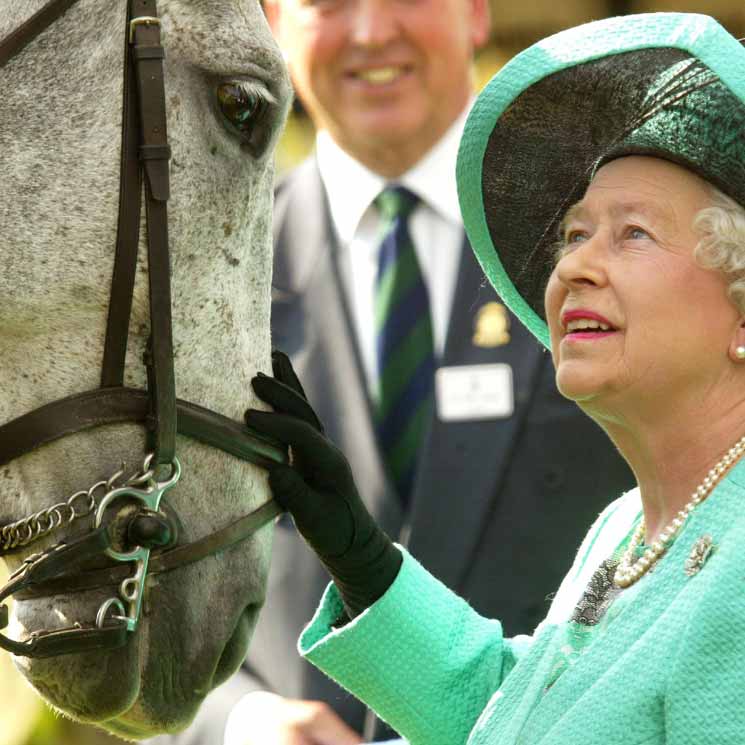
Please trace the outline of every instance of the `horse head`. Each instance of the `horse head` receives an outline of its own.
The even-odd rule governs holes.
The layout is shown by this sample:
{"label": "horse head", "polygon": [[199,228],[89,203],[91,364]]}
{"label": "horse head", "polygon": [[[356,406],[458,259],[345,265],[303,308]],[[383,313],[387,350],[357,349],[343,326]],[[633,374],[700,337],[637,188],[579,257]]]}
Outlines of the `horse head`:
{"label": "horse head", "polygon": [[[79,0],[0,70],[0,259],[0,425],[54,401],[100,387],[118,223],[124,60],[129,51],[126,2],[122,0]],[[258,369],[269,369],[269,295],[271,264],[272,151],[291,95],[285,68],[256,0],[159,0],[157,14],[163,47],[168,138],[171,147],[168,216],[172,277],[173,357],[178,396],[238,422],[247,406],[256,404],[248,381]],[[243,659],[264,597],[272,531],[267,526],[241,542],[146,579],[139,620],[122,646],[42,657],[15,657],[18,668],[51,704],[78,720],[98,723],[116,734],[133,739],[185,727],[208,692],[234,672]],[[102,482],[103,493],[117,488],[116,472],[141,473],[149,439],[141,423],[117,421],[52,440],[0,467],[0,526],[16,521]],[[165,495],[162,512],[179,525],[179,544],[198,543],[270,499],[263,469],[182,434],[175,439],[182,477]],[[8,630],[17,638],[92,622],[105,601],[121,591],[113,584],[25,597],[15,603]],[[144,209],[122,385],[141,390],[148,388],[143,362],[151,332]],[[29,555],[88,534],[94,526],[95,511],[85,519],[72,521],[5,556],[10,569],[23,568]],[[0,0],[0,40],[44,6],[44,0]],[[148,473],[129,489],[145,489],[156,481]],[[112,618],[128,605],[120,599],[113,606]],[[94,569],[107,562],[101,557],[90,560]]]}

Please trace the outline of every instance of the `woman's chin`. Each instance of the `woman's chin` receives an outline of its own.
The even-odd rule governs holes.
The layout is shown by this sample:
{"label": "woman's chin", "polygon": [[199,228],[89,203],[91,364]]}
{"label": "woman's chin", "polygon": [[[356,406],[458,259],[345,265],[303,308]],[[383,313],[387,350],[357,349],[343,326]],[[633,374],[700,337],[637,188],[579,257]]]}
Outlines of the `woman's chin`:
{"label": "woman's chin", "polygon": [[607,360],[597,360],[568,355],[562,355],[556,368],[555,381],[559,392],[566,398],[580,404],[596,401],[619,391],[626,384],[626,378],[623,374],[624,370],[620,363]]}
{"label": "woman's chin", "polygon": [[596,381],[589,379],[585,376],[573,374],[563,374],[561,370],[557,373],[556,380],[557,387],[562,396],[580,405],[584,402],[590,402],[598,396],[600,387]]}

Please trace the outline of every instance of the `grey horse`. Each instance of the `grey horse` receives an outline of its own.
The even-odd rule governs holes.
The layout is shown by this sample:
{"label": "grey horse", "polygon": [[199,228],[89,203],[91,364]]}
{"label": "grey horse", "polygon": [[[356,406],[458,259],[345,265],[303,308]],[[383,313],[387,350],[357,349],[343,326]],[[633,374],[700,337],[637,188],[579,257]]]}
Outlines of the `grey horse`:
{"label": "grey horse", "polygon": [[[112,270],[118,203],[125,4],[122,0],[81,0],[0,72],[0,424],[48,402],[98,386]],[[286,113],[290,89],[284,66],[256,0],[160,0],[170,141],[172,146],[170,218],[175,366],[179,396],[236,419],[255,401],[248,381],[257,370],[269,370],[269,292],[271,264],[272,149]],[[235,548],[150,579],[142,623],[127,645],[118,650],[15,662],[27,679],[54,707],[79,720],[97,723],[124,738],[135,739],[187,726],[206,694],[235,671],[244,657],[263,598],[270,554],[271,529],[267,527]],[[136,425],[112,425],[61,439],[0,469],[0,524],[49,505],[115,472],[123,461],[138,465],[144,451],[144,431]],[[182,521],[184,540],[194,540],[221,528],[269,498],[264,471],[192,440],[178,438],[183,479],[167,497]],[[10,627],[16,636],[92,619],[109,589],[17,602]],[[216,101],[216,86],[234,80],[250,89],[260,112],[250,149],[224,120]],[[125,384],[142,388],[146,384],[141,360],[148,332],[146,261],[137,277]],[[43,0],[0,0],[0,39],[42,7]],[[7,561],[13,570],[31,548]]]}

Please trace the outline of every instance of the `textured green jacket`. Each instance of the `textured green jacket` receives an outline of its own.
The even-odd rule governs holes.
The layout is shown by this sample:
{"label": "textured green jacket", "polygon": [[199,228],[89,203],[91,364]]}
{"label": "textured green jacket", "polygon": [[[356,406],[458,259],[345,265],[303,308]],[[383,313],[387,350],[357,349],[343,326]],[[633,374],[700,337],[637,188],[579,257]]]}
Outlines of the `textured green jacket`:
{"label": "textured green jacket", "polygon": [[[637,490],[614,502],[598,519],[580,548],[577,560],[558,592],[547,617],[532,637],[504,638],[498,621],[484,619],[437,581],[407,554],[396,581],[382,598],[352,622],[335,631],[333,627],[343,609],[334,585],[328,589],[316,614],[299,641],[300,652],[378,712],[414,745],[653,745],[742,745],[745,741],[745,464],[740,463],[698,508],[655,568],[632,587],[616,594],[600,622],[592,627],[583,648],[582,636],[589,628],[570,619],[597,567],[609,557],[630,532],[641,510]],[[684,569],[695,543],[708,534],[715,548],[692,577]]]}

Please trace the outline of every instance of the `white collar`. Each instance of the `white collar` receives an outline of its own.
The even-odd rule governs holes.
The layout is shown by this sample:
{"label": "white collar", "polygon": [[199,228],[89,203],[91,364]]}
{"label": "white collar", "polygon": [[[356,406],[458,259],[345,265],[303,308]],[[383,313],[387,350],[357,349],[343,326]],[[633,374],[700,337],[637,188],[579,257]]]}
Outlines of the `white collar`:
{"label": "white collar", "polygon": [[[351,242],[363,216],[375,198],[386,185],[386,179],[376,174],[354,159],[337,145],[326,131],[319,131],[316,140],[316,152],[319,171],[328,195],[332,220],[341,243],[346,245]],[[394,181],[405,186],[442,217],[458,225],[462,224],[457,193],[455,169],[459,144],[470,107],[470,103],[436,145],[412,168]]]}

